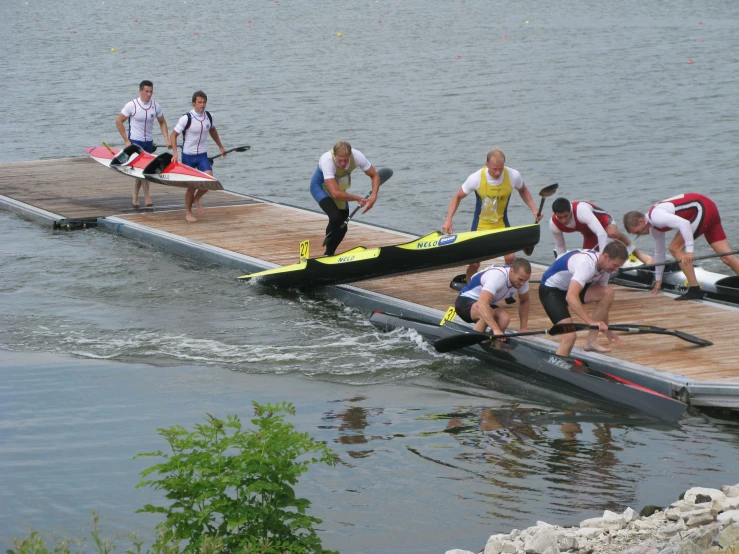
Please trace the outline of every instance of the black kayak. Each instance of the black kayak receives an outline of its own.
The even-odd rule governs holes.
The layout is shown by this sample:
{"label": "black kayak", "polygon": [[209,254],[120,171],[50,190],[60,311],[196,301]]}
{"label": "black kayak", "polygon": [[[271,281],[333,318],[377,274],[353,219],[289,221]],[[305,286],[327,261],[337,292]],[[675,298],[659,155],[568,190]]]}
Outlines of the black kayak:
{"label": "black kayak", "polygon": [[258,283],[280,287],[300,288],[348,283],[357,281],[443,268],[498,257],[539,243],[540,229],[537,224],[528,225],[495,230],[470,232],[448,235],[437,231],[406,243],[372,248],[358,247],[334,256],[307,259],[296,264],[245,275],[238,279],[255,279]]}
{"label": "black kayak", "polygon": [[[628,408],[666,422],[679,421],[688,405],[666,395],[613,374],[614,369],[599,361],[559,356],[530,340],[509,338],[505,342],[489,341],[463,350],[468,353],[495,362],[496,367],[521,375],[525,374],[535,380],[554,389],[595,400],[599,403],[619,409]],[[446,322],[443,326],[413,318],[376,311],[371,315],[370,322],[380,329],[411,328],[428,338],[435,339],[461,333],[469,333],[471,328],[452,322]]]}

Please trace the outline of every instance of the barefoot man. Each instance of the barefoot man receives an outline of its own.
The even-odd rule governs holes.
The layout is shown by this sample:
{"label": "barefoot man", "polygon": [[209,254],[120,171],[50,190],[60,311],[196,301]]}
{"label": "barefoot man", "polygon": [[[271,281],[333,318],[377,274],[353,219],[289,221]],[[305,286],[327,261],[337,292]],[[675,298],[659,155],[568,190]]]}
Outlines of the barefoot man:
{"label": "barefoot man", "polygon": [[[206,145],[208,134],[212,137],[219,149],[222,156],[226,158],[226,151],[221,142],[210,112],[206,111],[207,97],[203,91],[196,91],[192,97],[193,109],[181,117],[171,134],[170,142],[173,148],[172,162],[176,163],[178,159],[176,144],[177,136],[183,134],[182,163],[206,173],[212,176],[212,167],[207,155]],[[197,189],[189,187],[185,196],[186,220],[192,224],[198,221],[192,212],[193,203],[199,216],[204,213],[199,200],[207,193],[207,189]]]}
{"label": "barefoot man", "polygon": [[[621,241],[615,241],[606,245],[600,254],[593,250],[576,250],[559,257],[544,273],[539,290],[539,296],[542,304],[551,321],[556,324],[572,323],[571,310],[588,325],[597,325],[599,329],[590,331],[583,349],[587,351],[609,352],[612,348],[599,345],[596,341],[598,332],[605,333],[611,344],[618,346],[621,340],[607,328],[609,313],[614,297],[614,289],[608,286],[609,276],[623,265],[628,257],[626,246]],[[576,332],[563,335],[556,354],[568,357],[576,341]],[[587,313],[583,305],[589,303],[596,303],[592,316]]]}
{"label": "barefoot man", "polygon": [[[674,299],[679,301],[700,299],[704,296],[697,280],[693,263],[694,238],[704,235],[714,251],[719,254],[731,251],[726,235],[722,227],[719,212],[715,203],[705,196],[694,193],[688,193],[668,199],[653,206],[646,215],[635,210],[624,214],[624,226],[627,232],[639,235],[651,234],[655,242],[654,262],[661,264],[665,261],[666,233],[675,229],[679,229],[669,246],[669,251],[680,263],[680,267],[688,280],[689,288],[684,294]],[[721,257],[721,260],[739,276],[739,259],[733,255]],[[655,282],[652,292],[656,294],[661,288],[664,266],[660,265],[655,268]]]}
{"label": "barefoot man", "polygon": [[[139,86],[139,98],[128,102],[121,111],[116,120],[116,126],[123,139],[126,147],[135,144],[139,146],[146,152],[151,154],[154,150],[153,135],[153,127],[154,119],[158,122],[165,141],[169,147],[169,136],[167,124],[160,105],[152,99],[153,91],[153,83],[148,80],[142,80]],[[148,181],[136,179],[132,197],[132,204],[134,208],[139,209],[139,191],[143,189],[145,207],[154,207],[150,194]],[[124,121],[128,121],[128,133],[124,126]]]}
{"label": "barefoot man", "polygon": [[493,334],[503,334],[510,323],[510,317],[504,309],[497,307],[498,303],[518,293],[520,302],[519,306],[520,332],[526,331],[530,304],[529,299],[529,280],[531,276],[531,266],[528,260],[524,258],[516,258],[511,265],[503,266],[492,266],[475,274],[470,281],[462,290],[455,303],[455,309],[460,318],[470,323],[475,322],[475,330],[479,332],[485,332],[486,328],[490,328]]}

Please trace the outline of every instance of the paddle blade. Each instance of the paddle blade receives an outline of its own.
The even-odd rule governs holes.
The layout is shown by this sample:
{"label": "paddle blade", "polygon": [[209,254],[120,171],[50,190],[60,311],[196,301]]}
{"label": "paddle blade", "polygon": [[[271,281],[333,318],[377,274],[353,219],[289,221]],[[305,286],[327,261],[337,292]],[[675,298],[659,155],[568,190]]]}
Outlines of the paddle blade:
{"label": "paddle blade", "polygon": [[542,189],[539,194],[542,198],[546,198],[551,196],[557,191],[558,187],[558,183],[554,183],[554,184],[548,186]]}
{"label": "paddle blade", "polygon": [[672,333],[675,336],[683,340],[697,345],[702,347],[714,345],[712,342],[702,338],[677,330],[672,331]]}
{"label": "paddle blade", "polygon": [[442,338],[435,341],[434,346],[437,352],[444,353],[475,345],[490,339],[492,337],[481,333],[473,332],[468,334],[460,334]]}
{"label": "paddle blade", "polygon": [[384,183],[391,178],[393,174],[393,170],[389,168],[381,168],[377,170],[377,172],[380,178],[380,184]]}

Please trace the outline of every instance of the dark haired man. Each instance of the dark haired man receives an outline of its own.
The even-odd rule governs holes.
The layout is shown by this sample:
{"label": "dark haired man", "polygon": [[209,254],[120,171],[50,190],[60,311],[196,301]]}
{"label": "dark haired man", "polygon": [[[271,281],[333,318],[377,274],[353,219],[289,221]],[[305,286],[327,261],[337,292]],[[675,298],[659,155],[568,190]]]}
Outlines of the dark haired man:
{"label": "dark haired man", "polygon": [[[181,117],[172,132],[170,142],[173,147],[172,163],[176,163],[178,159],[176,144],[178,135],[183,134],[182,163],[206,173],[212,176],[212,167],[207,154],[207,137],[211,136],[219,148],[222,156],[226,158],[226,150],[221,142],[210,112],[206,111],[207,97],[203,91],[199,90],[194,93],[192,97],[193,109]],[[186,219],[190,224],[198,221],[191,211],[194,203],[198,215],[203,215],[203,209],[199,200],[207,193],[207,189],[197,189],[188,187],[185,197]]]}
{"label": "dark haired man", "polygon": [[638,250],[629,238],[619,230],[611,215],[593,203],[585,201],[570,201],[565,198],[557,198],[552,205],[553,214],[548,226],[554,237],[556,256],[564,254],[567,250],[563,233],[580,232],[583,236],[583,242],[582,249],[593,249],[601,251],[609,241],[609,239],[618,240],[626,245],[629,253],[633,253],[639,260],[646,264],[652,264],[652,258]]}
{"label": "dark haired man", "polygon": [[[121,111],[116,120],[116,126],[123,139],[126,147],[135,144],[139,146],[147,153],[153,152],[153,123],[155,119],[158,121],[166,144],[170,148],[168,129],[161,107],[158,103],[152,100],[153,84],[150,80],[142,80],[139,86],[139,98],[128,102]],[[133,193],[132,202],[133,208],[139,208],[139,190],[143,189],[145,204],[147,208],[153,206],[149,191],[149,184],[146,180],[136,179]],[[124,123],[128,119],[128,133],[125,129]]]}

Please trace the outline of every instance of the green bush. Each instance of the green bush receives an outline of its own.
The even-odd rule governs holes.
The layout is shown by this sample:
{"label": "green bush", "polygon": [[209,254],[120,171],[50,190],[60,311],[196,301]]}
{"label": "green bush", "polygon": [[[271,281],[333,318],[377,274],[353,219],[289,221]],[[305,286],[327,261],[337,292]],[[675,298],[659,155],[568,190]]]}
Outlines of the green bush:
{"label": "green bush", "polygon": [[157,430],[169,444],[171,452],[140,453],[136,457],[147,456],[162,457],[165,461],[144,470],[141,475],[145,478],[156,473],[156,478],[141,481],[138,486],[150,486],[165,491],[170,506],[156,506],[149,504],[139,511],[163,514],[166,518],[158,527],[160,534],[154,549],[184,541],[183,552],[200,552],[207,542],[217,539],[223,552],[245,552],[249,554],[306,554],[326,552],[313,526],[322,520],[306,514],[310,501],[297,497],[293,488],[310,464],[320,462],[334,466],[337,456],[325,445],[315,441],[306,433],[298,433],[291,424],[284,421],[284,414],[295,415],[295,409],[291,403],[261,405],[254,401],[255,416],[251,421],[255,429],[244,430],[238,416],[228,415],[226,422],[207,414],[206,424],[196,424],[193,432],[178,426]]}

